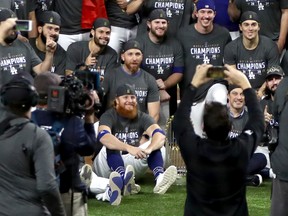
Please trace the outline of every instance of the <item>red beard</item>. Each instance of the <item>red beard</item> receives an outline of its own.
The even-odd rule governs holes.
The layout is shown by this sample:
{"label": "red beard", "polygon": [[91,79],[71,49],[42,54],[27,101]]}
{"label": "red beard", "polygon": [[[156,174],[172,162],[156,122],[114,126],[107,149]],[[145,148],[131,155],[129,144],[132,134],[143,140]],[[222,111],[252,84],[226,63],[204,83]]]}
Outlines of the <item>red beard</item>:
{"label": "red beard", "polygon": [[122,117],[130,119],[134,119],[136,118],[138,113],[138,109],[137,106],[134,106],[133,110],[129,110],[129,111],[124,108],[124,107],[117,105],[115,107],[117,113]]}

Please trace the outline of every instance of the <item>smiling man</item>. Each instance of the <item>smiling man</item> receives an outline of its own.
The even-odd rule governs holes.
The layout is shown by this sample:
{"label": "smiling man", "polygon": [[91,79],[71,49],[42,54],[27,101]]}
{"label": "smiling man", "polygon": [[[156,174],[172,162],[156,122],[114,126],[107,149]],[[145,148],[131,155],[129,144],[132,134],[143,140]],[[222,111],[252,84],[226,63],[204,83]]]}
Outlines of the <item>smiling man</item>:
{"label": "smiling man", "polygon": [[90,41],[81,41],[73,43],[68,47],[67,54],[66,70],[66,74],[68,74],[75,70],[77,65],[83,64],[87,65],[90,69],[95,72],[99,72],[101,76],[104,76],[105,71],[107,71],[114,67],[117,63],[117,54],[108,44],[110,40],[111,29],[110,22],[105,18],[97,18],[94,22],[93,27],[90,32],[92,37]]}
{"label": "smiling man", "polygon": [[[37,31],[38,31],[38,37],[34,39],[30,39],[30,43],[33,48],[35,52],[41,60],[44,60],[46,52],[46,48],[45,43],[46,45],[47,38],[51,38],[53,41],[57,42],[59,37],[61,22],[61,18],[59,14],[53,11],[47,11],[43,12],[39,15]],[[58,43],[56,50],[54,54],[53,63],[51,70],[51,71],[60,75],[64,75],[65,70],[66,56],[66,52]]]}
{"label": "smiling man", "polygon": [[258,15],[254,12],[248,11],[243,13],[241,17],[239,27],[242,32],[242,36],[231,42],[225,47],[224,56],[224,60],[226,64],[233,65],[237,69],[241,71],[246,75],[250,82],[252,86],[252,88],[257,89],[261,87],[265,81],[266,73],[267,68],[272,65],[279,65],[279,54],[276,43],[271,39],[261,35],[259,35],[260,25]]}
{"label": "smiling man", "polygon": [[143,48],[143,58],[141,68],[142,68],[155,77],[160,93],[161,106],[159,124],[164,129],[167,121],[171,114],[172,116],[177,108],[177,85],[180,81],[182,79],[184,67],[183,50],[178,40],[166,34],[169,27],[168,19],[164,10],[160,9],[155,9],[150,14],[147,23],[148,31],[137,38],[137,39]]}
{"label": "smiling man", "polygon": [[121,59],[124,63],[122,65],[108,73],[106,73],[104,77],[103,86],[106,97],[106,109],[110,108],[113,104],[117,89],[120,85],[125,84],[129,84],[135,88],[138,104],[139,110],[147,113],[154,118],[155,122],[157,122],[159,118],[160,103],[158,87],[156,81],[154,77],[144,70],[140,68],[143,57],[141,46],[138,41],[134,40],[130,40],[125,43],[122,50]]}

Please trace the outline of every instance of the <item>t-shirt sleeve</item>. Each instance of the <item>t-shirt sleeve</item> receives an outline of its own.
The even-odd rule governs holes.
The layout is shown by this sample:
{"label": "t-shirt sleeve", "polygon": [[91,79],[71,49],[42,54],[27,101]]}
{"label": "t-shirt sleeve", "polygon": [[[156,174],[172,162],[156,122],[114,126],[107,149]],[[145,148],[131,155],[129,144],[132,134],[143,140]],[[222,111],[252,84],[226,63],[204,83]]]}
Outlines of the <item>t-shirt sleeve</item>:
{"label": "t-shirt sleeve", "polygon": [[227,64],[232,65],[236,64],[235,51],[233,44],[235,43],[234,41],[229,43],[225,46],[224,51],[224,64]]}
{"label": "t-shirt sleeve", "polygon": [[184,69],[184,61],[183,50],[181,45],[179,41],[175,39],[175,41],[173,45],[174,46],[175,54],[175,59],[174,64],[173,73],[183,73]]}
{"label": "t-shirt sleeve", "polygon": [[[278,48],[276,44],[276,43],[271,40],[270,45],[271,46],[267,47],[268,55],[267,57],[268,61],[268,67],[274,65],[278,65],[280,64],[280,60]],[[267,44],[268,46],[268,43]]]}
{"label": "t-shirt sleeve", "polygon": [[23,43],[29,50],[30,57],[31,61],[31,67],[33,68],[38,65],[42,63],[42,61],[35,52],[31,45],[28,43]]}
{"label": "t-shirt sleeve", "polygon": [[67,70],[71,70],[74,71],[76,67],[76,65],[81,63],[77,57],[77,55],[79,52],[79,50],[77,50],[77,46],[75,44],[71,44],[68,48],[66,54],[66,68]]}
{"label": "t-shirt sleeve", "polygon": [[149,87],[148,92],[147,103],[152,102],[156,102],[160,100],[159,90],[155,79],[152,75],[149,74],[148,79],[148,81],[147,79]]}

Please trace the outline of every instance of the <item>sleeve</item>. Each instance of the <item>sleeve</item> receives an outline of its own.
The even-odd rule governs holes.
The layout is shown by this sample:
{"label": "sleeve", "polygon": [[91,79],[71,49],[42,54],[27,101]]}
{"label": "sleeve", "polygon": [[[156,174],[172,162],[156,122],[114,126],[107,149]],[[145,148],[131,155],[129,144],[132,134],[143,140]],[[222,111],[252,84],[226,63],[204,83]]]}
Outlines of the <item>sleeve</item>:
{"label": "sleeve", "polygon": [[236,63],[236,61],[235,52],[236,50],[233,45],[236,41],[234,41],[229,43],[225,46],[224,51],[224,64],[233,65],[237,64]]}
{"label": "sleeve", "polygon": [[286,72],[286,70],[288,74],[288,52],[286,51],[283,57],[281,62],[281,66],[285,74],[285,76],[287,76]]}
{"label": "sleeve", "polygon": [[268,63],[268,67],[272,66],[273,65],[278,65],[280,64],[280,60],[279,51],[276,43],[270,39],[269,40],[270,46],[268,46],[266,50],[268,51],[267,56]]}
{"label": "sleeve", "polygon": [[66,69],[69,70],[74,71],[76,67],[76,65],[82,63],[80,59],[77,56],[77,55],[79,52],[79,50],[77,50],[77,45],[74,43],[72,43],[68,48],[66,54]]}
{"label": "sleeve", "polygon": [[174,54],[175,52],[174,58],[174,62],[173,73],[183,73],[184,69],[184,60],[183,51],[182,47],[180,43],[176,38],[175,41],[173,45],[174,49]]}
{"label": "sleeve", "polygon": [[142,124],[145,132],[151,125],[155,124],[155,121],[154,120],[150,115],[143,112],[142,111],[142,115],[141,118],[139,122],[141,122],[141,126]]}
{"label": "sleeve", "polygon": [[36,132],[37,136],[35,144],[33,147],[33,157],[35,172],[37,183],[37,189],[43,199],[45,205],[53,216],[58,216],[65,215],[65,212],[64,208],[56,180],[54,166],[54,155],[53,144],[50,137],[47,132],[38,128]]}
{"label": "sleeve", "polygon": [[113,108],[110,108],[110,109],[106,111],[106,112],[101,115],[99,123],[99,126],[103,125],[107,126],[112,130],[114,120],[113,116],[111,112]]}
{"label": "sleeve", "polygon": [[105,71],[105,73],[108,71],[114,70],[112,69],[118,66],[118,57],[117,53],[113,50],[112,49],[111,57],[108,64],[107,65]]}
{"label": "sleeve", "polygon": [[[175,116],[173,122],[173,128],[176,140],[181,150],[181,152],[187,152],[186,156],[188,153],[189,155],[189,149],[192,148],[191,143],[195,143],[200,137],[195,134],[190,118],[190,112],[193,101],[196,94],[197,89],[194,87],[190,85],[191,86],[187,87],[182,98],[179,106],[175,114]],[[187,159],[188,158],[184,158],[186,154],[183,154],[183,160]]]}
{"label": "sleeve", "polygon": [[31,67],[33,68],[38,65],[42,63],[42,61],[35,52],[31,45],[29,43],[21,42],[27,47],[29,55],[29,56],[31,60]]}
{"label": "sleeve", "polygon": [[64,126],[64,130],[61,136],[61,139],[62,143],[66,143],[63,146],[65,154],[70,155],[75,151],[82,156],[87,156],[93,154],[96,146],[96,136],[93,124],[84,124],[83,120],[76,116],[72,116],[65,122]]}
{"label": "sleeve", "polygon": [[179,28],[182,27],[188,26],[190,24],[191,16],[194,6],[193,8],[192,1],[190,0],[186,0],[185,2],[183,15],[181,25],[180,24]]}
{"label": "sleeve", "polygon": [[145,72],[149,75],[148,77],[148,81],[147,79],[149,87],[148,92],[147,103],[154,102],[156,102],[160,100],[159,90],[155,79],[152,75],[148,74],[148,72]]}
{"label": "sleeve", "polygon": [[250,157],[260,142],[263,136],[265,126],[264,125],[264,115],[259,102],[257,98],[255,90],[251,88],[247,89],[246,89],[243,91],[245,98],[245,103],[248,109],[249,117],[249,118],[244,128],[242,133],[240,134],[238,138],[246,140],[246,142],[243,142],[249,144],[248,146]]}

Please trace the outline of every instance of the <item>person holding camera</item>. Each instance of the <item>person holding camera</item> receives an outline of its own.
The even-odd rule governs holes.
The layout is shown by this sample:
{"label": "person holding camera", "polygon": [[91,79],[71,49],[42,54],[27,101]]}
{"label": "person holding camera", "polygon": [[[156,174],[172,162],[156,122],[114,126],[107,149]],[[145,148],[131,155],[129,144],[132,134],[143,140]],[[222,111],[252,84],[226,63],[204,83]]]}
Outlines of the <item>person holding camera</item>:
{"label": "person holding camera", "polygon": [[66,216],[65,211],[56,181],[54,166],[54,154],[52,141],[49,135],[30,121],[31,115],[31,107],[36,106],[38,97],[37,92],[28,79],[15,75],[9,82],[2,86],[0,93],[1,100],[0,107],[0,141],[1,145],[0,158],[0,192],[1,196],[0,203],[0,215],[27,215],[36,216],[41,215]]}
{"label": "person holding camera", "polygon": [[50,71],[53,63],[53,58],[57,45],[55,41],[48,37],[45,45],[46,47],[46,51],[45,58],[43,62],[40,59],[36,54],[30,44],[17,40],[17,29],[16,31],[17,23],[17,19],[15,13],[9,9],[4,8],[0,8],[0,60],[1,64],[0,73],[0,86],[8,82],[13,76],[17,74],[27,73],[34,73],[39,74],[44,71]]}
{"label": "person holding camera", "polygon": [[246,198],[246,187],[245,180],[249,161],[255,149],[258,145],[263,135],[264,129],[263,114],[255,92],[252,88],[246,76],[240,71],[235,69],[231,66],[225,65],[227,69],[224,72],[227,81],[242,88],[245,97],[245,101],[249,114],[249,119],[242,132],[239,136],[233,139],[227,139],[231,128],[231,123],[229,119],[229,114],[226,106],[218,102],[213,102],[205,104],[204,117],[204,123],[203,128],[208,138],[202,138],[197,135],[194,130],[194,125],[192,125],[189,117],[192,103],[197,92],[200,86],[210,81],[212,79],[207,77],[207,70],[213,66],[204,64],[196,66],[196,72],[191,82],[190,86],[186,88],[185,92],[174,118],[173,125],[175,136],[179,146],[187,171],[187,192],[184,215],[203,215],[207,216],[224,215],[235,215],[248,216],[248,210]]}
{"label": "person holding camera", "polygon": [[[32,112],[32,120],[42,128],[50,131],[50,130],[55,128],[55,131],[59,131],[60,138],[60,142],[55,144],[55,149],[59,150],[60,159],[59,166],[57,170],[56,170],[59,175],[60,191],[67,215],[87,215],[86,199],[87,186],[81,181],[79,172],[80,158],[79,156],[88,156],[93,154],[95,150],[97,140],[94,128],[94,113],[93,108],[94,98],[92,98],[92,93],[84,91],[82,83],[77,85],[78,80],[74,80],[73,77],[65,77],[62,81],[60,76],[54,73],[46,72],[39,75],[35,79],[35,87],[39,94],[39,101],[37,105],[36,110]],[[49,110],[56,107],[60,104],[65,104],[64,110],[60,112],[53,111]],[[70,98],[71,94],[83,96],[83,98]],[[65,90],[64,95],[70,95],[61,99],[61,89]],[[87,170],[87,172],[91,179],[92,170]],[[77,109],[82,108],[84,117],[82,120],[82,113]],[[51,101],[53,102],[53,104],[52,108],[48,107]],[[75,89],[68,88],[72,85]],[[75,90],[78,92],[68,92]],[[80,100],[84,104],[79,104]],[[48,96],[50,91],[52,95]],[[53,97],[53,101],[50,98]]]}

